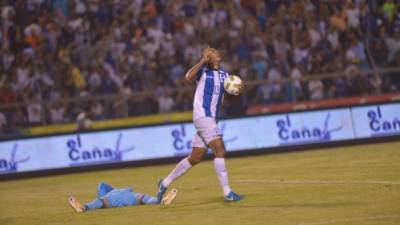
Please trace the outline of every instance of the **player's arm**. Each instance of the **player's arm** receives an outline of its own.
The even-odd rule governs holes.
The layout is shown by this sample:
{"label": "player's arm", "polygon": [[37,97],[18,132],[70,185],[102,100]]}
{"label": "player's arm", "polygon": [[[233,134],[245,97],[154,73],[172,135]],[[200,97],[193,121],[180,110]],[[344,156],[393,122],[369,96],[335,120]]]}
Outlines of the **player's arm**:
{"label": "player's arm", "polygon": [[185,76],[185,79],[186,81],[191,83],[195,81],[196,79],[197,73],[198,75],[199,70],[201,70],[202,66],[206,64],[208,62],[209,58],[209,47],[203,51],[202,57],[199,62],[194,65],[193,67],[188,70]]}
{"label": "player's arm", "polygon": [[188,70],[185,76],[185,79],[186,81],[191,83],[195,81],[196,79],[196,77],[199,71],[205,63],[205,59],[204,58],[200,58],[202,59],[191,68]]}

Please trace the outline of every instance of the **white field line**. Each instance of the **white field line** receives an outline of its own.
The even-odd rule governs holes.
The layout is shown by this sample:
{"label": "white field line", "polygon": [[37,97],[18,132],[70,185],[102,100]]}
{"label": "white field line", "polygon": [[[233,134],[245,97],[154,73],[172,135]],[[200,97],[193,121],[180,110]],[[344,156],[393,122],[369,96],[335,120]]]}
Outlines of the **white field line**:
{"label": "white field line", "polygon": [[274,179],[276,180],[260,179],[246,179],[242,180],[232,180],[232,182],[237,183],[247,183],[274,184],[340,184],[347,185],[359,184],[363,185],[368,184],[391,185],[400,185],[400,181],[392,181],[370,180],[359,181],[355,180],[286,180],[284,179],[280,180]]}
{"label": "white field line", "polygon": [[[348,222],[356,222],[360,221],[360,222],[364,221],[377,220],[381,220],[393,218],[400,218],[400,215],[382,215],[378,216],[363,217],[346,219],[328,220],[319,222],[303,223],[289,224],[292,225],[319,225],[336,224],[340,224]],[[361,222],[360,224],[362,224]]]}

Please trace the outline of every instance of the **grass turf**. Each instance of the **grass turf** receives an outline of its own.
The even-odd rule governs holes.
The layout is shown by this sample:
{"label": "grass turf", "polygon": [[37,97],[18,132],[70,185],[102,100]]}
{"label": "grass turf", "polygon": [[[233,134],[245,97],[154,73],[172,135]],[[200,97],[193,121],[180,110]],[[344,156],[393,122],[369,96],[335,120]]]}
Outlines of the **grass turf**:
{"label": "grass turf", "polygon": [[73,225],[114,224],[122,225],[129,224],[159,224],[168,225],[173,224],[198,225],[227,224],[322,225],[326,224],[333,225],[373,225],[377,224],[388,225],[400,224],[400,142],[365,145],[319,150],[228,159],[227,163],[231,185],[235,191],[246,196],[242,202],[228,203],[223,201],[218,181],[211,161],[204,161],[172,185],[179,189],[179,195],[172,206],[143,206],[96,210],[82,214],[75,213],[67,203],[67,196],[74,195],[82,202],[92,200],[95,195],[97,182],[106,181],[116,187],[132,186],[137,192],[155,194],[158,178],[166,176],[174,165],[170,165],[102,171],[0,182],[0,225],[39,224],[44,225],[69,224]]}

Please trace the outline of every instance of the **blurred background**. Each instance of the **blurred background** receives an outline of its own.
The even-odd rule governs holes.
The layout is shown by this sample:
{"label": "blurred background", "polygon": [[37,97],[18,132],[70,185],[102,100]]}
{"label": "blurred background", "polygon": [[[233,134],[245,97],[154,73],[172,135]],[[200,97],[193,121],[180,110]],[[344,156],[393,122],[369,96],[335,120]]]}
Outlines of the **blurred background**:
{"label": "blurred background", "polygon": [[[1,8],[0,53],[0,135],[1,139],[88,129],[110,128],[140,124],[190,120],[194,87],[183,83],[184,74],[199,58],[203,49],[208,45],[220,50],[223,56],[223,69],[240,76],[247,82],[247,91],[240,97],[227,96],[223,114],[229,116],[239,116],[322,107],[337,107],[345,105],[392,100],[400,88],[400,4],[392,0],[298,0],[266,1],[246,0],[106,0],[3,0],[0,4]],[[144,115],[158,115],[149,119]]]}

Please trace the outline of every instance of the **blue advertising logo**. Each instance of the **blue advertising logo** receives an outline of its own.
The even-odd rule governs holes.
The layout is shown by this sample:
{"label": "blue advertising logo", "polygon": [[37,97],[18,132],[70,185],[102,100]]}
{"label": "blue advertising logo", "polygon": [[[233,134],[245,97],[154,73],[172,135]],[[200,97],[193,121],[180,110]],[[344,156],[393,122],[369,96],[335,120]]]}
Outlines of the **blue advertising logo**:
{"label": "blue advertising logo", "polygon": [[[187,136],[186,129],[184,124],[181,124],[178,129],[176,129],[172,130],[171,134],[173,138],[173,146],[175,150],[179,152],[186,151],[191,151],[192,146],[192,136]],[[224,138],[224,140],[225,144],[233,142],[237,140],[239,136],[233,136],[235,137],[228,138]],[[221,131],[223,135],[226,129],[226,123],[222,122],[221,125]]]}
{"label": "blue advertising logo", "polygon": [[76,139],[72,139],[68,140],[66,144],[69,150],[68,155],[69,159],[72,161],[71,166],[77,166],[104,163],[118,162],[123,160],[123,153],[132,151],[136,147],[132,146],[124,148],[121,145],[123,134],[119,133],[115,141],[115,148],[104,147],[94,146],[90,149],[82,149],[83,144],[80,136],[77,135]]}
{"label": "blue advertising logo", "polygon": [[174,139],[173,144],[174,149],[177,151],[179,151],[191,149],[191,139],[185,139],[187,136],[185,126],[184,124],[181,124],[179,128],[177,129],[172,130],[171,134]]}
{"label": "blue advertising logo", "polygon": [[378,107],[377,105],[376,110],[371,110],[367,112],[367,115],[369,119],[369,126],[372,131],[376,134],[372,134],[374,135],[385,134],[396,133],[400,132],[400,122],[399,118],[396,117],[392,118],[384,118],[384,116],[379,105]]}
{"label": "blue advertising logo", "polygon": [[18,164],[28,161],[30,158],[30,156],[26,157],[22,159],[17,159],[18,144],[16,143],[15,143],[12,149],[10,158],[9,160],[1,158],[0,159],[0,172],[3,173],[10,173],[17,172],[18,170]]}
{"label": "blue advertising logo", "polygon": [[304,126],[300,128],[296,127],[293,127],[291,123],[290,116],[286,115],[285,119],[281,119],[277,120],[276,124],[279,130],[278,132],[278,136],[281,141],[281,145],[292,144],[306,143],[315,142],[326,141],[331,140],[331,134],[335,132],[339,131],[343,129],[343,125],[333,128],[332,129],[329,122],[331,114],[328,112],[324,120],[323,128],[317,127],[312,127]]}

